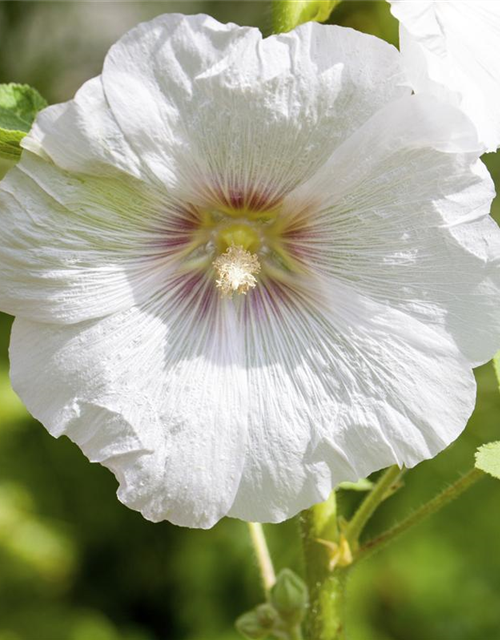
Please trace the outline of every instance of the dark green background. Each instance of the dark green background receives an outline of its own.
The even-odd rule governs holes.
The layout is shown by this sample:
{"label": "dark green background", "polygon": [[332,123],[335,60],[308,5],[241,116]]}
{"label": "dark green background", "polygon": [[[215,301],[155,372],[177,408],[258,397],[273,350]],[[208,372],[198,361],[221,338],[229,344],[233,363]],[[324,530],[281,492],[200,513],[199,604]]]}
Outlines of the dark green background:
{"label": "dark green background", "polygon": [[[244,522],[225,520],[209,532],[176,528],[166,523],[153,525],[119,504],[115,497],[116,481],[107,470],[89,463],[75,446],[64,438],[56,442],[28,415],[9,388],[7,356],[10,318],[3,316],[0,331],[0,640],[236,640],[232,622],[239,614],[258,603],[262,597]],[[359,566],[350,585],[349,640],[496,640],[500,639],[500,484],[486,478],[456,503],[388,549]],[[28,2],[0,2],[0,82],[25,82],[36,86],[50,102],[68,100],[85,80],[99,73],[106,50],[119,36],[136,23],[167,11],[206,12],[217,18],[270,30],[271,14],[268,2]],[[471,465],[476,446],[499,437],[500,398],[490,365],[477,370],[479,389],[477,409],[463,436],[437,459],[422,464],[406,476],[406,487],[384,505],[369,527],[373,533],[380,530],[427,499]],[[397,25],[384,2],[350,1],[339,6],[332,20],[397,42]],[[302,568],[295,521],[267,528],[277,567]],[[500,184],[500,162],[492,155],[486,161]],[[357,497],[351,494],[343,498],[347,509]]]}

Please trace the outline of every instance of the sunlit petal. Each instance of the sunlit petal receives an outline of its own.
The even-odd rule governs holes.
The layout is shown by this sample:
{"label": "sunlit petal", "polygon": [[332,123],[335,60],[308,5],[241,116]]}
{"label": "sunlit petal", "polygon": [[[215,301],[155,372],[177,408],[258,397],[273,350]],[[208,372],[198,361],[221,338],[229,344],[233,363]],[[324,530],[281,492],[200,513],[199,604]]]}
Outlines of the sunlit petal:
{"label": "sunlit petal", "polygon": [[262,206],[262,198],[275,203],[287,192],[314,172],[335,148],[380,107],[396,97],[408,94],[397,50],[379,39],[350,30],[309,23],[290,33],[263,39],[260,30],[221,24],[207,16],[165,15],[132,30],[110,49],[103,68],[103,86],[115,119],[125,133],[128,143],[163,183],[184,185],[192,198],[193,189],[206,190],[234,205]]}
{"label": "sunlit petal", "polygon": [[[500,316],[497,309],[500,296],[500,232],[489,213],[495,191],[490,176],[477,157],[477,143],[472,126],[458,110],[423,95],[405,98],[384,108],[342,146],[316,176],[289,196],[290,205],[300,213],[289,243],[305,263],[317,273],[327,274],[382,303],[404,311],[427,323],[441,327],[474,365],[489,361],[496,351],[500,337]],[[458,148],[475,148],[468,154],[455,153]]]}
{"label": "sunlit petal", "polygon": [[489,151],[495,151],[500,144],[500,66],[498,62],[498,52],[500,48],[500,3],[494,0],[467,0],[451,1],[429,0],[390,0],[393,14],[401,21],[400,43],[409,77],[416,92],[429,92],[463,109],[476,126],[481,140]]}
{"label": "sunlit petal", "polygon": [[242,333],[236,330],[234,306],[229,302],[221,304],[211,282],[200,278],[189,281],[168,281],[168,293],[151,300],[141,308],[135,307],[100,320],[69,326],[44,325],[19,319],[14,324],[11,348],[13,386],[34,416],[43,422],[54,436],[66,435],[79,445],[88,458],[111,468],[120,482],[119,497],[125,504],[140,511],[148,518],[155,521],[166,519],[185,526],[209,527],[227,513],[238,487],[245,456],[248,407]]}
{"label": "sunlit petal", "polygon": [[363,297],[341,283],[330,283],[316,291],[310,286],[304,291],[261,291],[258,303],[249,315],[247,347],[250,403],[247,456],[240,489],[229,515],[266,521],[282,521],[313,503],[326,499],[333,486],[346,479],[357,480],[380,468],[395,464],[411,467],[422,460],[433,456],[458,437],[473,409],[475,398],[475,382],[469,365],[453,343],[412,317]]}

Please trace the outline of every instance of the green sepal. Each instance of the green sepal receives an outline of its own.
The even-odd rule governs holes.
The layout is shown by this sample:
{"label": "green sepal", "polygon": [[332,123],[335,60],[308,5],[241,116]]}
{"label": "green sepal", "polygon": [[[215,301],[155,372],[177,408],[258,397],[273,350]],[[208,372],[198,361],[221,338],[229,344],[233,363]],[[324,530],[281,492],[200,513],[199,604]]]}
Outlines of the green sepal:
{"label": "green sepal", "polygon": [[346,481],[339,484],[337,488],[343,490],[351,490],[360,492],[369,491],[374,487],[374,483],[368,479],[362,479],[356,482],[350,482]]}
{"label": "green sepal", "polygon": [[249,640],[262,640],[268,637],[270,631],[267,624],[263,624],[257,611],[255,609],[240,616],[236,621],[235,625],[240,634]]}
{"label": "green sepal", "polygon": [[500,480],[500,441],[498,442],[494,442],[483,445],[476,451],[475,458],[475,467],[480,470]]}
{"label": "green sepal", "polygon": [[274,0],[273,5],[273,17],[274,31],[277,33],[289,31],[301,24],[310,21],[325,22],[330,16],[335,7],[342,1],[340,0]]}
{"label": "green sepal", "polygon": [[11,83],[9,84],[0,84],[0,157],[13,161],[17,161],[21,154],[20,142],[29,131],[38,112],[47,106],[45,99],[31,86]]}
{"label": "green sepal", "polygon": [[497,382],[499,386],[499,391],[500,389],[500,351],[498,352],[497,352],[493,359],[493,364],[496,376]]}
{"label": "green sepal", "polygon": [[274,628],[278,621],[278,614],[274,607],[268,603],[264,603],[257,606],[254,610],[257,618],[262,628],[269,630]]}

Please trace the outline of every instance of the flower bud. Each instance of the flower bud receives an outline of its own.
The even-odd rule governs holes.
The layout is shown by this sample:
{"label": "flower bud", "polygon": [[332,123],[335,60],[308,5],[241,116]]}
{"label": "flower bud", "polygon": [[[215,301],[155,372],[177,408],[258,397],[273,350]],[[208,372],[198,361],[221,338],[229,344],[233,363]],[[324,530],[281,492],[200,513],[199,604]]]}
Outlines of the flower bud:
{"label": "flower bud", "polygon": [[271,602],[282,618],[289,623],[297,624],[303,619],[308,599],[308,594],[306,584],[295,573],[288,569],[284,569],[280,573],[274,586],[271,592]]}
{"label": "flower bud", "polygon": [[278,614],[276,610],[272,605],[266,603],[258,606],[254,611],[262,627],[269,629],[272,629],[276,622],[278,618]]}
{"label": "flower bud", "polygon": [[246,638],[253,640],[260,640],[266,638],[270,632],[269,628],[261,622],[259,614],[256,609],[248,612],[239,617],[236,621],[235,625],[237,630]]}
{"label": "flower bud", "polygon": [[335,7],[340,3],[340,0],[274,0],[273,6],[274,16],[274,26],[277,33],[291,30],[299,25],[309,21],[314,21],[323,22],[327,20]]}

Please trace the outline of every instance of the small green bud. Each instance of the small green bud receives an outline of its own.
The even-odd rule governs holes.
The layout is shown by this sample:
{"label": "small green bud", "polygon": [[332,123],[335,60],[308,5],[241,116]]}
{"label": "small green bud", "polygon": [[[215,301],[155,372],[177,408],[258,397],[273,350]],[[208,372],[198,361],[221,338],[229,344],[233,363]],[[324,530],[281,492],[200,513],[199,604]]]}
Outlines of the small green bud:
{"label": "small green bud", "polygon": [[271,592],[271,602],[282,618],[289,623],[297,624],[303,619],[307,605],[308,599],[308,592],[305,583],[295,573],[288,569],[284,569],[279,573],[276,583]]}
{"label": "small green bud", "polygon": [[257,610],[253,610],[244,614],[237,619],[235,625],[239,633],[251,640],[260,640],[266,638],[269,634],[270,631],[268,627],[262,624]]}
{"label": "small green bud", "polygon": [[274,28],[276,33],[289,31],[301,24],[310,21],[325,22],[329,17],[335,7],[339,4],[341,0],[273,0]]}
{"label": "small green bud", "polygon": [[266,603],[260,605],[254,610],[256,615],[259,622],[263,628],[272,629],[277,621],[278,619],[278,613],[272,605]]}

